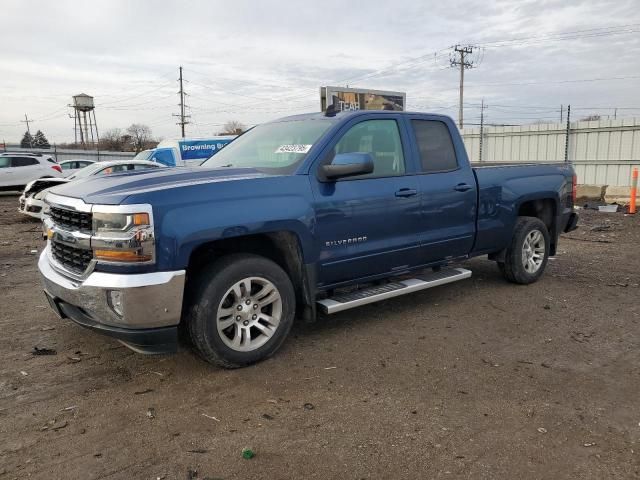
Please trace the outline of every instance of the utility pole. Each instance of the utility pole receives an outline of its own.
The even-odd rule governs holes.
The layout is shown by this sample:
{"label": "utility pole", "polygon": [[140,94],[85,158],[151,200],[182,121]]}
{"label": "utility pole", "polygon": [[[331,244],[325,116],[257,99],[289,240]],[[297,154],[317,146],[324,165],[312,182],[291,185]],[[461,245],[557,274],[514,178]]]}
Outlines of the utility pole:
{"label": "utility pole", "polygon": [[27,132],[29,136],[30,142],[30,147],[33,148],[33,139],[30,133],[29,120],[27,115],[25,112],[25,120],[20,122],[22,123],[26,123],[27,128]]}
{"label": "utility pole", "polygon": [[569,152],[569,146],[570,124],[570,105],[568,105],[567,110],[566,132],[565,145],[565,155],[564,162],[568,164]]}
{"label": "utility pole", "polygon": [[563,121],[563,106],[561,103],[560,114],[560,123],[564,122]]}
{"label": "utility pole", "polygon": [[[464,79],[464,70],[469,69],[473,67],[473,63],[467,59],[469,55],[473,53],[473,46],[464,46],[456,45],[450,59],[450,65],[453,67],[459,66],[460,68],[459,102],[459,128],[463,129],[463,101]],[[459,60],[455,57],[459,53]]]}
{"label": "utility pole", "polygon": [[179,80],[178,78],[180,88],[178,93],[179,93],[180,102],[179,104],[180,110],[180,114],[174,114],[173,116],[179,117],[180,121],[176,123],[181,126],[181,134],[182,138],[185,138],[185,124],[191,123],[186,120],[189,116],[185,114],[185,103],[184,98],[186,94],[183,87],[183,68],[181,65],[179,68]]}
{"label": "utility pole", "polygon": [[484,124],[484,109],[487,108],[484,104],[484,99],[482,99],[481,104],[480,126],[480,130],[479,151],[479,162],[482,162],[483,152],[483,138],[484,134],[483,130]]}

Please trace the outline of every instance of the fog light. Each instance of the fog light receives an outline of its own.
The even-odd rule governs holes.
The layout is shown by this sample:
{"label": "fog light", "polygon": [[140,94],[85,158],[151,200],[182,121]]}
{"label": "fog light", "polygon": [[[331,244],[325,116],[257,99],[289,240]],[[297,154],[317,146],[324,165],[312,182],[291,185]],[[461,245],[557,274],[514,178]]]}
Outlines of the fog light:
{"label": "fog light", "polygon": [[113,311],[119,316],[122,317],[123,315],[122,292],[118,290],[109,290],[107,294],[108,298],[108,302]]}

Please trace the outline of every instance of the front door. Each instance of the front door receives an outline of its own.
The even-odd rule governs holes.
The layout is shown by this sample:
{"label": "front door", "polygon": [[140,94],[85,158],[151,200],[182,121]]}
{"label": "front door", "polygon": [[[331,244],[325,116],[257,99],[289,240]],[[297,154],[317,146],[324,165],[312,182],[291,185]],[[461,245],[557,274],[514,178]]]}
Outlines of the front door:
{"label": "front door", "polygon": [[336,153],[362,152],[371,154],[374,160],[374,171],[369,174],[332,181],[322,182],[312,173],[311,177],[316,203],[316,239],[320,256],[318,278],[319,286],[332,285],[392,272],[404,271],[418,262],[419,235],[421,211],[417,177],[409,174],[406,151],[407,139],[401,132],[400,119],[386,115],[384,119],[365,120],[351,126],[335,143],[320,164],[330,163]]}

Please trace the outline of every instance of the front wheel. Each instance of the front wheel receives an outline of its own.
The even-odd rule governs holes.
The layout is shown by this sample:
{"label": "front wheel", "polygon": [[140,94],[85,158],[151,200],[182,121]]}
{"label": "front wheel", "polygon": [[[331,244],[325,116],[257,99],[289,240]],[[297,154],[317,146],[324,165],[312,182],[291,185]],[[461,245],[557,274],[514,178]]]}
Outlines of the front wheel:
{"label": "front wheel", "polygon": [[269,259],[254,255],[233,254],[222,258],[212,264],[196,282],[196,291],[187,322],[190,337],[199,354],[209,362],[225,368],[238,368],[260,361],[270,356],[281,346],[292,326],[295,310],[295,293],[290,279],[281,267]]}
{"label": "front wheel", "polygon": [[535,217],[518,217],[511,242],[505,253],[505,261],[497,263],[501,272],[508,281],[520,284],[529,284],[538,280],[543,273],[548,260],[550,245],[550,237],[546,226],[541,220]]}

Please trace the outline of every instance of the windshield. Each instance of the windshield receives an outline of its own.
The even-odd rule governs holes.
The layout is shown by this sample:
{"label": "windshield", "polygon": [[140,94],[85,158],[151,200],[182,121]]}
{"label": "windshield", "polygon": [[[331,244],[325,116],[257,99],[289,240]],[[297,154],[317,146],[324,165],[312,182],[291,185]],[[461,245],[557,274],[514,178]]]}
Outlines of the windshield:
{"label": "windshield", "polygon": [[104,168],[104,164],[97,163],[84,167],[74,174],[68,177],[69,180],[73,180],[90,176],[96,173],[100,169]]}
{"label": "windshield", "polygon": [[264,124],[255,127],[233,141],[201,165],[206,168],[220,168],[225,167],[252,168],[271,173],[291,174],[304,158],[313,145],[332,124],[333,119],[305,119]]}
{"label": "windshield", "polygon": [[140,152],[132,159],[135,160],[149,160],[153,154],[154,150],[144,150]]}

